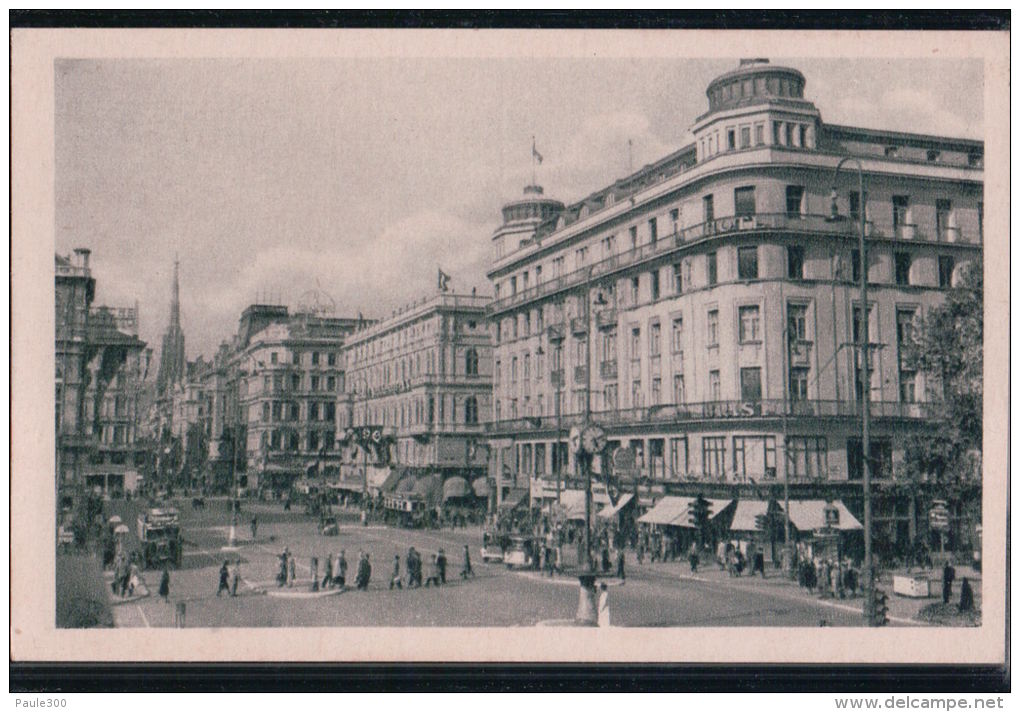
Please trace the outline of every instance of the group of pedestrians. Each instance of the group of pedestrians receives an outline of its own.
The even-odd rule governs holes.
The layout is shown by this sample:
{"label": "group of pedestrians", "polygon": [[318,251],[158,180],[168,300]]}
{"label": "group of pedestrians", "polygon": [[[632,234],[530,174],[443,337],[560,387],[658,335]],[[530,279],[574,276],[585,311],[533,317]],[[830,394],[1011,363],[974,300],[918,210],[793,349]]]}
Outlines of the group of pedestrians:
{"label": "group of pedestrians", "polygon": [[[405,564],[407,588],[427,588],[431,586],[438,587],[447,583],[448,560],[443,547],[429,556],[429,563],[426,571],[422,555],[413,546],[408,549],[405,559]],[[393,567],[389,582],[389,589],[404,589],[404,579],[401,572],[401,558],[399,554],[394,554]],[[463,546],[463,564],[459,574],[462,579],[473,578],[475,574],[471,564],[468,544]]]}
{"label": "group of pedestrians", "polygon": [[[231,597],[236,597],[239,584],[241,580],[241,571],[240,573],[241,560],[237,559],[232,566],[228,560],[225,560],[219,571],[219,582],[215,596],[219,597],[225,592]],[[167,586],[169,586],[169,579],[168,574],[165,574],[167,579]],[[162,594],[162,582],[161,580],[161,596]]]}

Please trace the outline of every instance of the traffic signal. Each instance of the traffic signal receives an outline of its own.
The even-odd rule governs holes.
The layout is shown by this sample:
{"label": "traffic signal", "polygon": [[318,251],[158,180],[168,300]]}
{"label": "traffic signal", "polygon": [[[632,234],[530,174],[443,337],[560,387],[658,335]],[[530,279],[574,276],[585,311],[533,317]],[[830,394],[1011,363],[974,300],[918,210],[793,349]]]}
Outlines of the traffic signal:
{"label": "traffic signal", "polygon": [[755,525],[758,531],[766,531],[768,522],[767,516],[763,514],[755,516]]}
{"label": "traffic signal", "polygon": [[888,596],[882,589],[874,588],[872,595],[872,599],[870,615],[870,624],[876,627],[888,624]]}
{"label": "traffic signal", "polygon": [[700,496],[692,502],[689,508],[689,524],[696,529],[702,529],[707,525],[709,518],[709,512],[710,504],[702,497]]}

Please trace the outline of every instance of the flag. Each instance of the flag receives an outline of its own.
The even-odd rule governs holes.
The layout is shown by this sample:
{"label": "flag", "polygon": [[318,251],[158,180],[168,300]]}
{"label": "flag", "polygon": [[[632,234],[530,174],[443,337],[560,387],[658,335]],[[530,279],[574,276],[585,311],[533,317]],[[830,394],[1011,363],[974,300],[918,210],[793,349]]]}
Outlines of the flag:
{"label": "flag", "polygon": [[543,157],[536,149],[534,137],[533,138],[533,143],[532,152],[533,156],[537,161],[540,165],[543,161]]}
{"label": "flag", "polygon": [[450,275],[446,274],[440,267],[438,270],[438,289],[443,292],[449,291],[449,282],[451,278]]}

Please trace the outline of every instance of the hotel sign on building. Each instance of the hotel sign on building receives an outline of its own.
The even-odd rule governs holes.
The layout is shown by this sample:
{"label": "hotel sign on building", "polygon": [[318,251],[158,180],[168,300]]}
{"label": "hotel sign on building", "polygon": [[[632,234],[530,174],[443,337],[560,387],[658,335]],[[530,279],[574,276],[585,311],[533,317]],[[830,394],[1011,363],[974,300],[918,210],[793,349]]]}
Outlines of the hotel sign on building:
{"label": "hotel sign on building", "polygon": [[[488,272],[496,296],[488,309],[494,339],[492,440],[497,467],[519,486],[533,478],[577,477],[577,469],[565,433],[584,422],[586,408],[609,435],[609,451],[626,446],[635,454],[638,481],[681,495],[736,498],[748,493],[778,492],[786,478],[794,498],[842,498],[858,516],[861,508],[860,406],[866,381],[872,412],[871,463],[875,481],[890,484],[908,436],[932,427],[938,406],[928,401],[924,374],[910,370],[901,356],[916,319],[941,302],[967,266],[981,264],[983,236],[983,142],[829,124],[810,100],[803,74],[796,70],[753,59],[707,85],[708,109],[692,125],[693,143],[569,205],[550,198],[536,185],[503,208],[503,223],[492,236],[493,259]],[[913,538],[918,519],[915,501],[892,495],[876,504],[876,528],[892,542]],[[832,201],[836,165],[847,155],[861,162],[867,191],[861,196],[856,173],[841,172]],[[861,378],[861,311],[866,313],[871,351],[871,373]],[[868,264],[860,265],[857,227],[864,211]],[[862,268],[866,270],[869,293],[866,310],[857,297]]]}

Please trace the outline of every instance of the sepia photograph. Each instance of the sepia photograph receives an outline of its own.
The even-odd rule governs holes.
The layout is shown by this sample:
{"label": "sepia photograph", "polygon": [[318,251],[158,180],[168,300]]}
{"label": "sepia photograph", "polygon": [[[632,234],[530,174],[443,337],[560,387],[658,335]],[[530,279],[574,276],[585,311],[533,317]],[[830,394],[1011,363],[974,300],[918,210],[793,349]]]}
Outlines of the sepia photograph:
{"label": "sepia photograph", "polygon": [[[38,88],[48,105],[48,190],[32,196],[50,233],[13,239],[37,267],[52,254],[53,292],[40,272],[30,304],[39,356],[14,348],[13,373],[36,371],[54,404],[35,404],[42,427],[25,446],[50,467],[11,492],[32,497],[52,634],[161,634],[171,651],[188,629],[287,629],[297,648],[328,630],[402,636],[404,646],[430,648],[436,630],[527,630],[528,641],[551,641],[595,628],[603,635],[749,636],[765,647],[792,634],[801,648],[847,635],[926,636],[952,646],[987,632],[1000,648],[960,644],[960,657],[1001,655],[1005,601],[1005,394],[989,394],[1003,411],[987,438],[985,258],[1002,259],[1009,232],[986,231],[985,204],[1004,227],[1008,196],[985,197],[990,85],[1005,91],[1008,44],[949,32],[899,45],[885,34],[874,50],[849,54],[852,38],[754,41],[746,33],[496,33],[446,45],[426,31],[262,36],[151,31],[127,49],[86,32],[81,43],[47,45],[51,74]],[[860,648],[860,661],[895,654],[892,636]],[[29,326],[15,290],[15,327]],[[994,385],[1006,382],[1005,361],[995,361]]]}

